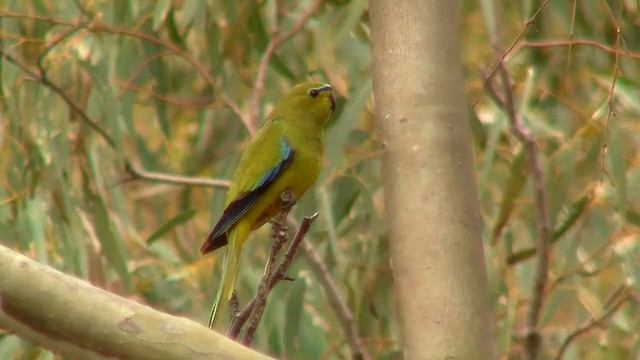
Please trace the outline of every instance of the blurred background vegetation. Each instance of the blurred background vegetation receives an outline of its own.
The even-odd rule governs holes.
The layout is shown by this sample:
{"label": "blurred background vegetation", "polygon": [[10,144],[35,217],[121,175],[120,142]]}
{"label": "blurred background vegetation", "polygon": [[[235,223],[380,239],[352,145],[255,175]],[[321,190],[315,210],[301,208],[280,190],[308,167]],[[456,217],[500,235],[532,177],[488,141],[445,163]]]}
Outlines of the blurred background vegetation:
{"label": "blurred background vegetation", "polygon": [[[222,210],[225,188],[168,184],[151,179],[140,170],[194,177],[229,178],[249,134],[283,91],[295,83],[314,77],[331,83],[339,96],[338,109],[327,129],[326,167],[315,188],[294,211],[295,218],[318,211],[320,215],[308,236],[352,311],[363,342],[375,358],[401,358],[385,232],[384,215],[372,106],[367,2],[363,0],[303,1],[87,1],[0,1],[0,120],[0,243],[101,287],[162,310],[206,322],[217,287],[221,254],[201,257],[197,250]],[[511,75],[517,110],[537,140],[542,160],[554,242],[542,315],[543,357],[633,359],[640,357],[640,248],[640,161],[637,150],[640,144],[640,6],[635,0],[559,1],[483,1],[461,1],[463,59],[475,151],[486,256],[495,313],[497,350],[502,358],[520,358],[527,302],[531,294],[535,248],[534,192],[521,145],[510,131],[504,112],[493,100],[485,80],[498,64],[492,44],[500,43]],[[297,359],[349,358],[350,349],[318,281],[301,257],[289,272],[297,281],[280,284],[273,293],[254,342],[255,347],[276,356]],[[254,294],[270,246],[267,227],[252,235],[236,285],[242,302]],[[0,331],[0,358],[48,359],[56,356]],[[266,66],[263,91],[253,92],[263,55],[277,36],[291,31],[292,37],[278,46]]]}

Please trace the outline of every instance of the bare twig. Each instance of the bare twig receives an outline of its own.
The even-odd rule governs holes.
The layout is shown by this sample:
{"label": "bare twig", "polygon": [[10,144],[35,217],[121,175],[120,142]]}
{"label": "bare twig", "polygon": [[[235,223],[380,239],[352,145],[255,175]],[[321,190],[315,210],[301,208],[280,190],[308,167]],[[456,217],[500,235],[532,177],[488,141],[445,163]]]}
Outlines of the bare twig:
{"label": "bare twig", "polygon": [[[282,261],[274,273],[272,273],[268,281],[268,289],[270,292],[280,280],[284,280],[285,278],[284,274],[288,268],[293,258],[293,254],[297,251],[300,243],[306,235],[317,215],[317,213],[309,217],[305,217],[294,238]],[[248,319],[256,304],[257,296],[250,301],[234,320],[227,334],[232,338],[237,338],[243,325]]]}
{"label": "bare twig", "polygon": [[511,84],[511,79],[504,63],[500,63],[499,69],[504,95],[502,106],[506,113],[511,125],[512,131],[523,145],[526,153],[529,171],[533,179],[537,236],[537,262],[534,276],[533,287],[526,320],[527,332],[525,343],[525,358],[533,360],[538,359],[541,342],[538,324],[548,277],[549,257],[551,241],[551,230],[549,225],[547,196],[544,185],[544,177],[537,144],[535,139],[516,111]]}
{"label": "bare twig", "polygon": [[[563,358],[564,354],[572,342],[579,337],[599,326],[623,306],[628,300],[632,299],[632,295],[628,294],[620,298],[611,305],[608,310],[604,311],[601,316],[594,318],[590,318],[568,335],[564,340],[555,358],[556,360],[560,360]],[[620,291],[616,291],[612,297],[616,297],[616,295],[620,293]],[[623,290],[627,289],[625,285],[623,285]]]}
{"label": "bare twig", "polygon": [[51,42],[40,54],[36,62],[37,66],[40,71],[40,76],[45,77],[46,75],[46,71],[44,67],[44,60],[51,51],[59,44],[74,34],[81,29],[86,25],[82,23],[77,26],[78,27],[71,28]]}
{"label": "bare twig", "polygon": [[263,55],[260,62],[252,95],[248,128],[250,133],[254,134],[258,120],[260,107],[260,102],[264,88],[264,84],[266,75],[266,71],[270,60],[277,48],[287,41],[297,33],[301,31],[304,25],[307,21],[320,6],[325,1],[321,0],[315,0],[292,27],[288,32],[283,33],[271,38]]}
{"label": "bare twig", "polygon": [[112,148],[116,149],[116,144],[113,138],[94,120],[89,117],[84,111],[74,100],[70,98],[64,90],[56,84],[49,80],[45,73],[40,69],[38,73],[32,69],[21,61],[1,48],[0,49],[0,55],[8,61],[13,64],[26,74],[31,77],[36,81],[41,83],[56,93],[67,103],[71,110],[77,114],[83,122],[89,126],[101,136]]}
{"label": "bare twig", "polygon": [[215,102],[213,96],[203,96],[192,98],[168,96],[162,95],[148,88],[137,86],[127,83],[118,82],[117,85],[123,88],[119,96],[122,96],[127,91],[135,92],[147,95],[153,98],[164,102],[170,105],[177,106],[184,108],[190,107],[195,108],[211,107]]}
{"label": "bare twig", "polygon": [[302,253],[315,276],[321,284],[331,307],[336,315],[348,341],[354,359],[360,359],[367,360],[371,358],[363,344],[362,340],[358,334],[357,328],[354,322],[352,313],[344,301],[326,266],[311,244],[305,240],[302,244]]}
{"label": "bare twig", "polygon": [[223,102],[225,106],[240,118],[246,128],[248,123],[249,125],[249,121],[242,111],[241,111],[239,107],[234,101],[224,94],[221,97]]}
{"label": "bare twig", "polygon": [[[615,58],[612,82],[607,100],[608,111],[607,116],[605,123],[605,127],[603,133],[603,145],[602,143],[600,158],[601,158],[600,167],[601,172],[600,183],[603,184],[605,175],[607,175],[609,179],[612,179],[608,175],[605,165],[606,154],[607,148],[607,144],[606,139],[609,131],[609,127],[612,117],[615,117],[614,109],[613,108],[614,92],[617,81],[619,71],[619,56],[616,52]],[[620,27],[616,25],[616,35],[615,48],[617,49],[619,45],[621,34]]]}
{"label": "bare twig", "polygon": [[[559,240],[576,224],[578,220],[589,208],[594,198],[593,195],[593,190],[591,190],[572,205],[571,209],[562,223],[555,228],[551,236],[551,243],[553,244]],[[531,258],[536,255],[536,246],[520,250],[507,256],[507,264],[511,266]]]}
{"label": "bare twig", "polygon": [[125,162],[125,168],[130,177],[117,182],[119,183],[123,183],[135,180],[143,180],[178,185],[183,185],[201,187],[210,187],[215,188],[224,187],[228,187],[230,183],[228,180],[205,178],[181,176],[163,173],[146,171],[139,169],[128,161]]}
{"label": "bare twig", "polygon": [[156,44],[166,49],[170,52],[183,59],[193,66],[207,82],[212,89],[215,89],[215,82],[211,76],[210,71],[203,65],[189,55],[189,53],[172,43],[141,32],[134,31],[124,28],[111,27],[102,23],[88,22],[90,23],[72,21],[51,17],[22,13],[18,13],[1,10],[0,17],[17,18],[21,18],[39,21],[47,22],[51,24],[77,28],[81,27],[92,33],[96,33],[116,35],[135,38]]}
{"label": "bare twig", "polygon": [[[506,58],[523,36],[528,26],[530,26],[550,1],[546,0],[538,8],[528,21],[506,52],[502,50],[499,34],[493,34],[494,42],[493,46],[496,54],[496,65],[486,77],[483,89],[489,84],[494,72],[498,72],[501,82],[501,94],[499,94],[492,83],[489,91],[494,94],[493,98],[503,109],[509,121],[512,132],[523,145],[527,160],[528,168],[533,180],[534,188],[535,213],[537,236],[537,262],[534,273],[533,286],[526,319],[527,334],[525,339],[524,354],[526,359],[536,360],[539,355],[541,344],[541,338],[538,326],[546,286],[548,279],[549,257],[551,242],[551,230],[549,221],[547,197],[545,189],[544,176],[540,159],[538,146],[535,139],[517,112],[514,100],[511,77],[504,62]],[[479,97],[474,103],[478,103]]]}
{"label": "bare twig", "polygon": [[290,191],[284,191],[281,197],[281,205],[282,209],[277,221],[273,223],[273,244],[271,248],[270,255],[266,264],[264,274],[258,288],[254,303],[253,309],[250,314],[249,320],[243,342],[246,346],[250,346],[254,335],[265,309],[268,295],[271,289],[269,281],[272,275],[275,264],[277,260],[277,256],[285,242],[288,241],[287,231],[285,222],[289,212],[295,201]]}
{"label": "bare twig", "polygon": [[[502,52],[500,44],[491,44],[495,47],[495,51],[500,54],[496,63],[485,78],[481,89],[472,105],[473,110],[480,100],[484,89],[485,89],[491,78],[494,74],[504,62],[507,57],[514,49],[524,35],[528,27],[532,25],[537,17],[542,11],[546,7],[550,0],[545,0],[527,22],[526,22],[521,30],[512,42],[506,52]],[[496,40],[500,38],[497,36],[492,37]]]}
{"label": "bare twig", "polygon": [[520,51],[526,48],[539,48],[562,47],[587,46],[593,47],[615,55],[621,57],[627,57],[633,59],[640,59],[640,53],[620,50],[618,46],[619,31],[616,40],[616,46],[612,47],[594,40],[583,39],[567,40],[528,41],[519,41],[509,53],[509,55],[518,53]]}

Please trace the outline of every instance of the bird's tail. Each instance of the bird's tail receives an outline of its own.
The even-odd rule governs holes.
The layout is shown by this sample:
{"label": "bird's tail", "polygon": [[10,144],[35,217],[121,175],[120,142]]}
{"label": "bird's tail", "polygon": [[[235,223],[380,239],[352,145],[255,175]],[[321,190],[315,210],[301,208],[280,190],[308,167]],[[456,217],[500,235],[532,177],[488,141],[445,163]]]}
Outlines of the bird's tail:
{"label": "bird's tail", "polygon": [[224,258],[222,276],[216,297],[212,309],[209,321],[209,329],[215,329],[225,311],[233,292],[236,275],[238,268],[242,247],[250,232],[250,227],[238,224],[230,230],[228,238],[228,244],[227,251]]}

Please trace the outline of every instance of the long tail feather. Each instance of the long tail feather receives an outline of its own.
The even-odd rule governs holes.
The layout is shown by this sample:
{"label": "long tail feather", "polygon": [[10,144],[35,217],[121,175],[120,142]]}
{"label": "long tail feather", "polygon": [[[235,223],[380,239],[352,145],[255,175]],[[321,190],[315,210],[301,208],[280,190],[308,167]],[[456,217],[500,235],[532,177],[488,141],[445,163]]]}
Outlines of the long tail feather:
{"label": "long tail feather", "polygon": [[235,280],[238,268],[242,248],[244,243],[250,232],[250,227],[243,223],[239,223],[230,230],[227,251],[224,258],[222,276],[220,284],[212,309],[209,321],[209,329],[215,329],[219,323],[231,297],[233,292]]}

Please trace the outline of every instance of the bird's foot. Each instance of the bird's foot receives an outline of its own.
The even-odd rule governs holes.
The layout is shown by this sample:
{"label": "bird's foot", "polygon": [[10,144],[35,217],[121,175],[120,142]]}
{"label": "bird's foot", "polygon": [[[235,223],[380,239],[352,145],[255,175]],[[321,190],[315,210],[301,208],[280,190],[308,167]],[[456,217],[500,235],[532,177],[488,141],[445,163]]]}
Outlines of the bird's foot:
{"label": "bird's foot", "polygon": [[294,193],[288,190],[286,190],[281,193],[280,200],[280,205],[281,209],[289,209],[293,207],[296,203],[297,201],[296,197]]}

